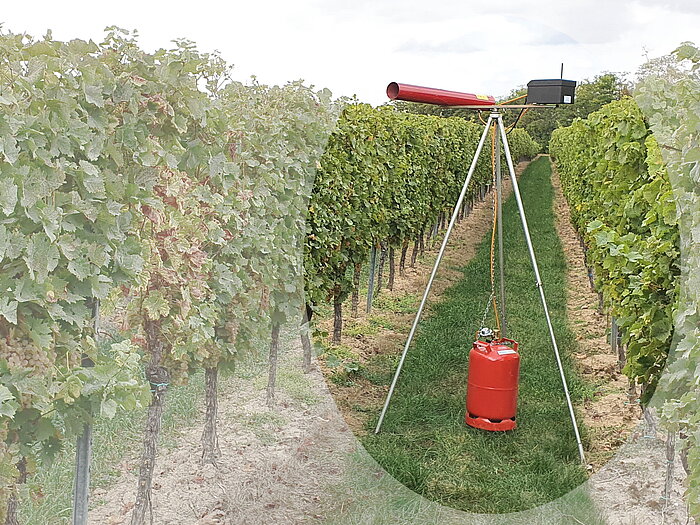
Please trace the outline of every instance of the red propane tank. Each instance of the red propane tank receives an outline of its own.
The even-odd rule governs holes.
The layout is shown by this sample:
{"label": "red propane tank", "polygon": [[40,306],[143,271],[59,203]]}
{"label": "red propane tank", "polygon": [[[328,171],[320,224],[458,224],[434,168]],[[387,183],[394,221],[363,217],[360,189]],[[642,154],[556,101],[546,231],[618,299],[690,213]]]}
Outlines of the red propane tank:
{"label": "red propane tank", "polygon": [[514,429],[517,425],[515,421],[517,402],[520,358],[518,352],[518,342],[503,338],[491,342],[475,341],[469,355],[469,367],[465,418],[466,424],[473,427],[491,431],[505,431]]}

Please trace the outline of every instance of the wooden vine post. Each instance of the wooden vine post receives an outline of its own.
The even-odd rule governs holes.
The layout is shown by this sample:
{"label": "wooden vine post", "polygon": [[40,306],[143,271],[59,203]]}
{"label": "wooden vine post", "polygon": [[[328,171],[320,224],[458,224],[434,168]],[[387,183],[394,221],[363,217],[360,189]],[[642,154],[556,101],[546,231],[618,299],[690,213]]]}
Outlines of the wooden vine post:
{"label": "wooden vine post", "polygon": [[[90,475],[92,455],[92,436],[93,426],[91,421],[87,421],[83,426],[83,430],[76,440],[75,466],[73,494],[72,525],[87,525],[88,519],[90,484]],[[90,303],[93,319],[93,336],[98,343],[100,336],[99,302],[98,298],[92,298]],[[84,367],[91,367],[95,364],[88,356],[84,355],[80,364]]]}

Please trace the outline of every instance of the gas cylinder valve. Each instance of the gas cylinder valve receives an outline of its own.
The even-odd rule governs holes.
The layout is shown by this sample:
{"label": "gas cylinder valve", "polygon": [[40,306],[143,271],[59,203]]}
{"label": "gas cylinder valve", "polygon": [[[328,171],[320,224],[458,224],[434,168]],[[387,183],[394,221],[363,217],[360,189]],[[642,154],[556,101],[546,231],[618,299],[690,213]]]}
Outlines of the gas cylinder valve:
{"label": "gas cylinder valve", "polygon": [[483,327],[479,330],[478,335],[478,339],[483,341],[486,342],[492,342],[495,337],[494,331],[490,328],[486,327]]}

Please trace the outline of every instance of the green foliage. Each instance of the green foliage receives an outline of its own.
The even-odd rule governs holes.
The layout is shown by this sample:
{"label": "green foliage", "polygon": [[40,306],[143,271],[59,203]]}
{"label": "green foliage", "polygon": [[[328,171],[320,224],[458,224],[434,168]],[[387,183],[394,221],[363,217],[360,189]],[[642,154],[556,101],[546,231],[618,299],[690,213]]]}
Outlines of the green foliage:
{"label": "green foliage", "polygon": [[662,372],[671,343],[679,273],[679,236],[674,198],[657,142],[651,135],[642,113],[632,98],[625,98],[607,105],[584,120],[577,120],[570,127],[555,130],[549,148],[557,160],[564,194],[571,207],[572,219],[588,245],[587,260],[594,267],[597,288],[602,292],[606,307],[617,318],[623,334],[623,342],[627,347],[627,361],[624,371],[630,378],[646,386],[644,398],[648,401]]}
{"label": "green foliage", "polygon": [[243,329],[246,340],[268,324],[256,318],[251,300],[262,304],[265,315],[277,322],[300,318],[304,291],[302,267],[303,244],[305,240],[305,222],[316,169],[338,117],[340,102],[332,102],[329,90],[316,92],[295,81],[283,87],[269,87],[255,83],[250,86],[230,82],[222,92],[219,100],[226,107],[228,140],[230,145],[229,157],[239,166],[233,182],[236,194],[245,202],[244,214],[234,234],[234,239],[223,247],[219,260],[236,264],[233,286],[221,291],[228,302],[227,317],[230,330],[233,324]]}
{"label": "green foliage", "polygon": [[[4,417],[0,421],[4,465],[15,465],[21,456],[27,458],[31,470],[37,459],[47,460],[60,446],[63,433],[74,431],[90,411],[110,415],[119,407],[134,407],[144,400],[147,390],[139,379],[141,366],[134,366],[133,348],[121,346],[108,356],[98,353],[93,338],[92,302],[105,298],[112,287],[133,280],[144,265],[134,211],[150,193],[140,173],[144,160],[159,154],[158,143],[149,139],[148,123],[157,116],[150,104],[153,86],[125,65],[125,59],[133,50],[132,44],[116,31],[111,31],[102,45],[82,41],[62,42],[9,34],[0,34],[0,208],[0,282],[3,292],[0,326],[3,353],[0,357],[0,382],[3,386]],[[16,474],[4,467],[1,491],[6,494]],[[88,356],[96,365],[91,371],[81,367],[81,357]]]}
{"label": "green foliage", "polygon": [[[228,81],[228,66],[215,54],[200,53],[190,41],[177,41],[174,49],[145,53],[129,33],[110,27],[104,42],[37,40],[22,35],[0,34],[0,284],[3,288],[0,311],[0,496],[7,498],[18,472],[14,465],[24,456],[32,472],[37,461],[46,460],[94,414],[112,418],[119,409],[133,409],[148,403],[149,387],[143,379],[143,359],[149,359],[148,379],[161,388],[169,381],[185,381],[192,370],[232,362],[240,350],[251,350],[271,319],[280,322],[299,315],[303,287],[301,278],[303,223],[314,172],[337,114],[328,91],[315,92],[297,82],[282,87],[246,86]],[[93,306],[98,300],[106,314],[126,301],[131,339],[99,352],[95,342]],[[165,381],[153,380],[156,367]]]}
{"label": "green foliage", "polygon": [[[352,291],[352,278],[349,271],[355,264],[364,262],[372,246],[385,241],[395,247],[401,246],[404,239],[414,239],[438,218],[441,212],[451,212],[456,202],[484,127],[458,118],[444,118],[400,112],[388,107],[374,109],[364,103],[346,106],[321,160],[309,206],[304,268],[308,295],[313,303],[321,303],[333,297],[342,300]],[[522,130],[514,130],[510,137],[511,149],[514,159],[534,156],[540,147]],[[466,198],[471,199],[476,195],[480,186],[490,184],[492,180],[490,157],[484,152],[480,159]]]}
{"label": "green foliage", "polygon": [[674,314],[674,340],[666,371],[660,380],[657,398],[665,421],[672,431],[681,430],[687,437],[688,462],[690,467],[688,478],[688,501],[691,513],[696,519],[700,518],[700,396],[698,388],[698,366],[700,358],[700,254],[697,249],[700,236],[700,96],[700,51],[696,45],[686,42],[671,55],[650,62],[642,71],[643,75],[634,97],[648,119],[650,128],[661,147],[655,153],[655,163],[665,162],[677,205],[681,267],[677,304]]}

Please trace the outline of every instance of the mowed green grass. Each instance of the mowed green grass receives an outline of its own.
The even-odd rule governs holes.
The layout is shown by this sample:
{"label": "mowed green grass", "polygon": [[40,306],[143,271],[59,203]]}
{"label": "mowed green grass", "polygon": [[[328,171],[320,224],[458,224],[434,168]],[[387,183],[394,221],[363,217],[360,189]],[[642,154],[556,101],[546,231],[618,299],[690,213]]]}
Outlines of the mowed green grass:
{"label": "mowed green grass", "polygon": [[[483,241],[477,255],[464,269],[464,279],[447,291],[441,302],[432,308],[428,319],[422,322],[414,345],[409,353],[381,433],[375,436],[373,430],[376,420],[370,422],[371,432],[363,440],[364,446],[387,471],[410,488],[430,499],[463,510],[484,513],[501,513],[524,510],[552,501],[587,480],[587,474],[580,462],[574,434],[522,230],[513,196],[504,204],[504,226],[508,335],[520,343],[521,371],[517,429],[510,432],[488,432],[467,427],[464,423],[465,401],[469,353],[475,332],[479,327],[490,292],[489,263],[490,234]],[[574,403],[580,403],[587,390],[586,385],[574,372],[567,356],[574,349],[574,337],[566,325],[565,258],[555,230],[552,203],[551,169],[548,158],[541,158],[530,165],[519,182],[542,279]],[[591,524],[596,512],[591,505]],[[586,431],[581,428],[585,445]]]}

